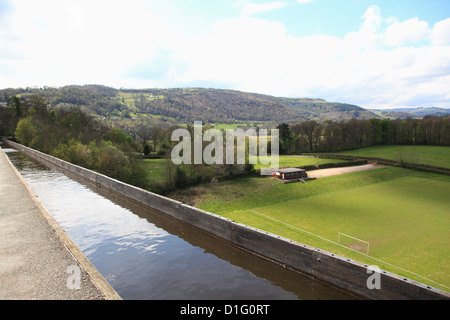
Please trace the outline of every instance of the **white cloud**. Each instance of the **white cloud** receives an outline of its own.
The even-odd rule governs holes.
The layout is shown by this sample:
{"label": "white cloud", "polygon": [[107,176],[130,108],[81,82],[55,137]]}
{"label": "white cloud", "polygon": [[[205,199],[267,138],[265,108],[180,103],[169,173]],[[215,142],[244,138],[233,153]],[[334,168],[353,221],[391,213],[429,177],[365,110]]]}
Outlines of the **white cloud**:
{"label": "white cloud", "polygon": [[380,27],[383,21],[383,19],[381,16],[379,7],[375,5],[371,5],[366,11],[362,18],[364,21],[360,29],[363,32],[370,32],[372,33],[377,31]]}
{"label": "white cloud", "polygon": [[[179,78],[187,81],[195,79],[213,79],[235,84],[235,89],[265,93],[281,96],[296,96],[321,97],[330,100],[348,102],[370,107],[405,106],[421,106],[426,103],[450,107],[450,103],[446,97],[450,72],[450,47],[434,47],[430,45],[423,45],[418,47],[402,46],[414,42],[427,40],[431,37],[428,25],[416,19],[401,22],[391,19],[384,19],[377,7],[369,7],[364,16],[359,30],[349,33],[343,38],[320,34],[299,38],[290,36],[282,23],[247,17],[225,20],[218,22],[207,38],[200,38],[197,46],[193,46],[191,57],[194,62],[185,74]],[[436,25],[433,31],[436,41],[442,41],[448,29],[446,20]],[[397,44],[397,47],[387,49],[384,43]],[[389,23],[391,27],[384,30],[383,26]],[[208,43],[206,50],[200,43]]]}
{"label": "white cloud", "polygon": [[2,22],[5,27],[0,29],[0,87],[58,85],[77,83],[96,83],[121,87],[163,87],[196,86],[221,87],[283,96],[304,97],[320,97],[328,100],[352,103],[370,107],[435,105],[449,107],[450,59],[450,18],[436,23],[432,28],[425,22],[415,18],[404,21],[382,17],[379,7],[370,6],[362,17],[360,27],[342,37],[319,34],[302,37],[293,37],[282,22],[256,18],[254,14],[283,7],[284,2],[272,2],[262,5],[239,1],[240,15],[235,18],[219,20],[205,28],[203,33],[186,35],[184,30],[177,30],[143,2],[132,0],[125,3],[112,1],[77,1],[45,0],[38,2],[15,0],[15,14]]}
{"label": "white cloud", "polygon": [[436,23],[432,31],[431,38],[433,45],[450,45],[450,18],[446,19]]}
{"label": "white cloud", "polygon": [[383,41],[383,35],[380,31],[382,25],[384,20],[381,16],[379,6],[372,5],[367,9],[365,13],[361,18],[363,21],[360,26],[358,30],[352,32],[348,32],[344,37],[345,41],[345,45],[350,52],[358,52],[373,49],[379,46]]}
{"label": "white cloud", "polygon": [[211,31],[198,38],[190,40],[191,45],[185,50],[183,60],[192,61],[187,72],[179,77],[179,80],[188,81],[217,79],[223,82],[233,83],[234,82],[260,84],[265,78],[269,84],[271,81],[263,76],[275,67],[275,60],[279,57],[280,53],[278,46],[282,44],[285,34],[285,30],[282,24],[277,22],[271,22],[249,17],[242,17],[234,19],[216,22]]}
{"label": "white cloud", "polygon": [[[0,84],[4,86],[15,85],[14,81],[28,81],[30,85],[61,85],[71,83],[97,83],[112,84],[121,73],[138,61],[151,58],[160,48],[175,40],[179,36],[158,15],[151,12],[139,1],[131,0],[126,3],[117,1],[91,1],[83,0],[78,2],[45,0],[37,2],[16,0],[14,4],[15,13],[11,17],[7,27],[0,35],[0,42],[8,43],[6,49],[0,51],[0,61],[16,68],[16,80],[0,76]],[[21,59],[11,60],[12,51]],[[134,6],[134,11],[127,10],[127,6]]]}
{"label": "white cloud", "polygon": [[414,18],[401,22],[396,21],[387,28],[385,38],[386,44],[392,46],[399,46],[409,44],[418,43],[425,40],[429,39],[431,32],[428,25],[427,21],[421,21],[420,22],[418,18]]}

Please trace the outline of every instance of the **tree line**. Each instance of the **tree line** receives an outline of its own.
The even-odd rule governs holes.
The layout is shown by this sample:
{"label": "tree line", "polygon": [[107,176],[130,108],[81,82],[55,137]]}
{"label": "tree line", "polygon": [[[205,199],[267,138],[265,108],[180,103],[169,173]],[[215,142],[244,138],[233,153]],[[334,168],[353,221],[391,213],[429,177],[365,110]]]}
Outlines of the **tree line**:
{"label": "tree line", "polygon": [[[208,182],[217,177],[229,177],[245,174],[254,174],[253,166],[245,165],[209,165],[203,164],[175,166],[169,158],[171,150],[175,142],[171,141],[171,134],[178,126],[163,128],[155,126],[150,127],[142,126],[137,128],[135,140],[116,127],[109,127],[89,116],[78,107],[50,107],[46,98],[36,95],[19,98],[15,96],[9,99],[6,107],[0,107],[0,135],[7,136],[13,136],[13,139],[24,145],[72,163],[98,172],[133,185],[161,194],[165,194],[180,188],[204,182]],[[162,182],[156,182],[152,180],[142,160],[142,155],[148,155],[151,153],[156,156],[168,158],[166,164],[166,168]],[[211,125],[203,127],[203,130],[211,129]],[[188,125],[188,129],[192,132],[193,128]]]}
{"label": "tree line", "polygon": [[389,119],[353,119],[346,121],[325,121],[321,122],[314,120],[309,120],[290,125],[283,123],[278,126],[280,133],[280,153],[288,154],[289,153],[303,153],[330,152],[354,149],[378,145],[427,145],[450,146],[450,116],[443,116],[439,117],[431,116],[427,116],[422,119],[412,119],[410,118],[402,120],[398,119],[393,120]]}
{"label": "tree line", "polygon": [[15,140],[27,146],[67,161],[104,174],[114,178],[143,188],[147,187],[146,171],[141,162],[135,157],[137,146],[133,139],[117,128],[110,128],[88,116],[78,108],[74,107],[62,108],[50,108],[46,99],[40,96],[34,95],[29,97],[20,99],[16,96],[10,98],[6,107],[0,108],[0,134],[14,136]]}
{"label": "tree line", "polygon": [[[203,158],[201,163],[194,163],[194,127],[188,123],[185,128],[190,134],[191,163],[176,165],[171,161],[172,148],[180,141],[172,141],[172,134],[174,130],[181,127],[173,126],[169,128],[151,127],[139,127],[136,135],[137,141],[140,141],[144,149],[143,154],[145,155],[151,152],[155,155],[166,158],[164,176],[162,182],[151,181],[151,190],[158,193],[165,194],[169,193],[180,188],[186,187],[216,180],[228,179],[240,176],[254,175],[256,172],[254,165],[249,163],[249,147],[247,143],[245,146],[245,164],[226,164],[225,157],[226,153],[225,146],[222,147],[223,160],[221,164],[206,164]],[[207,124],[202,126],[202,135],[207,129],[212,129],[211,125]],[[202,151],[212,142],[202,141]],[[237,149],[233,157],[237,158]],[[222,131],[222,135],[226,134]]]}

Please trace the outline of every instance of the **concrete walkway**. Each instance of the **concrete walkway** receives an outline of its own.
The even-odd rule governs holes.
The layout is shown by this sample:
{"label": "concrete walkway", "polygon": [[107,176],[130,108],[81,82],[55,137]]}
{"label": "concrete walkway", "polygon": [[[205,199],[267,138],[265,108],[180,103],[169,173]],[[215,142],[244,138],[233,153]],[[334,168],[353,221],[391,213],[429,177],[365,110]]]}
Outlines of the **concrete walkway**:
{"label": "concrete walkway", "polygon": [[104,279],[61,229],[44,207],[11,163],[0,147],[0,300],[93,300],[120,299],[120,297]]}

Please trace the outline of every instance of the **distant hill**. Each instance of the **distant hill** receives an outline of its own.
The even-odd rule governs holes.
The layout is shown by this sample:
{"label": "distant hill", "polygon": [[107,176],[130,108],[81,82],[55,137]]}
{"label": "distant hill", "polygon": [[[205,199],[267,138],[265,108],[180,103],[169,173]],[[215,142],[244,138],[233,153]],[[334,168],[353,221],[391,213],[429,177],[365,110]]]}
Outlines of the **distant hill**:
{"label": "distant hill", "polygon": [[384,118],[406,119],[409,118],[422,118],[426,116],[445,116],[450,115],[450,109],[434,107],[426,108],[422,107],[420,108],[404,108],[382,109],[369,109],[374,113]]}
{"label": "distant hill", "polygon": [[306,99],[280,98],[266,95],[229,90],[194,88],[187,89],[160,89],[138,90],[122,90],[121,94],[130,94],[138,97],[134,104],[138,109],[149,114],[156,114],[170,116],[180,120],[191,120],[198,119],[209,122],[223,122],[227,123],[260,121],[265,122],[295,122],[308,119],[329,119],[338,120],[356,118],[367,118],[378,117],[371,112],[357,106],[339,103],[331,103],[321,99]]}
{"label": "distant hill", "polygon": [[313,119],[348,120],[353,118],[364,119],[380,117],[370,111],[357,106],[342,103],[328,102],[322,99],[290,98],[275,97],[266,95],[229,90],[197,88],[159,89],[116,89],[99,85],[93,85],[77,86],[73,85],[59,88],[46,87],[42,88],[10,89],[0,90],[0,102],[6,102],[10,96],[18,95],[23,98],[32,95],[39,95],[45,98],[51,106],[62,107],[71,106],[78,106],[92,116],[112,122],[123,127],[141,125],[167,125],[197,121],[203,121],[207,123],[252,123],[256,122],[269,125],[277,124],[282,122],[293,123],[303,120]]}

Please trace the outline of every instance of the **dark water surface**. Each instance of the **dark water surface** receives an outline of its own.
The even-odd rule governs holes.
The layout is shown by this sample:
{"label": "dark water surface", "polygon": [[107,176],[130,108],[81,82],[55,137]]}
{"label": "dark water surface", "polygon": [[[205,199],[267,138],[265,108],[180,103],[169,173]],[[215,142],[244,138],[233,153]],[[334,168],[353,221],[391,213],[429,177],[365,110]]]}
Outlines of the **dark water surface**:
{"label": "dark water surface", "polygon": [[166,216],[154,210],[97,186],[76,180],[36,162],[22,153],[4,146],[4,151],[55,219],[72,240],[119,294],[124,299],[199,300],[278,300],[355,299],[352,295],[261,258]]}

